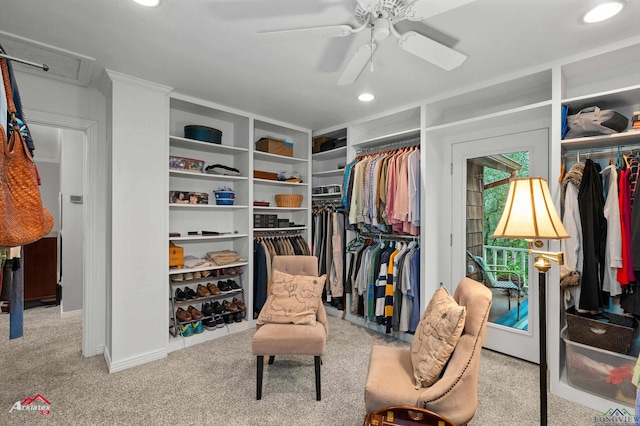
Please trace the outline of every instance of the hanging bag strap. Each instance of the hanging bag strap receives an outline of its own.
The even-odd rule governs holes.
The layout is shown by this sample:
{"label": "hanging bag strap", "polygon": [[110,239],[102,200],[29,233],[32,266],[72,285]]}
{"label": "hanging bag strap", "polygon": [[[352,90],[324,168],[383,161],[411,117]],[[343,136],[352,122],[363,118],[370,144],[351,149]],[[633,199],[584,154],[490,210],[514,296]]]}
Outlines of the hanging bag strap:
{"label": "hanging bag strap", "polygon": [[[16,116],[16,109],[11,88],[11,82],[9,76],[7,60],[3,58],[0,61],[0,67],[2,71],[2,76],[6,94],[7,106],[8,111],[11,115],[11,123],[7,123],[7,127],[13,127],[13,132],[16,133],[21,145],[26,158],[33,162],[30,152],[23,137],[22,137]],[[5,156],[10,156],[15,154],[15,138],[9,138],[9,131],[7,128],[6,135],[7,142],[4,147]],[[1,50],[0,48],[0,53],[6,53]]]}

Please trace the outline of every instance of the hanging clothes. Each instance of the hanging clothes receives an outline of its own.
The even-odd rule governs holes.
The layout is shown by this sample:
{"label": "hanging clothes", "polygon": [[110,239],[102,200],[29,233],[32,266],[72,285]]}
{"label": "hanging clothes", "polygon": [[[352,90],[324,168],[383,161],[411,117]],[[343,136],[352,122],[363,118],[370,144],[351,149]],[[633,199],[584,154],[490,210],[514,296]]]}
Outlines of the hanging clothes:
{"label": "hanging clothes", "polygon": [[578,307],[583,310],[597,311],[609,304],[602,293],[602,283],[604,276],[604,258],[606,235],[606,220],[604,216],[604,201],[602,183],[597,165],[590,159],[586,159],[582,179],[578,195],[578,202],[580,210],[583,244],[583,265],[581,281],[582,290]]}

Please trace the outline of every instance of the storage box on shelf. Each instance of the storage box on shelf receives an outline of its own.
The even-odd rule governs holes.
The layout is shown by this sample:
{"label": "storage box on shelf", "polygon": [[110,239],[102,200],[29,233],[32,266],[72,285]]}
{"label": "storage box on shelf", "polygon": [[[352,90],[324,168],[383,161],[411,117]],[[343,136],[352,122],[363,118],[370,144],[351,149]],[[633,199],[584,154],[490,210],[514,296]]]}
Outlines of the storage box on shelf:
{"label": "storage box on shelf", "polygon": [[569,337],[572,341],[610,351],[626,354],[629,349],[638,329],[638,322],[635,318],[608,312],[604,312],[599,314],[578,314],[574,305],[566,310],[567,328],[567,332]]}
{"label": "storage box on shelf", "polygon": [[567,377],[569,384],[574,387],[606,399],[633,407],[635,402],[636,388],[631,381],[635,364],[637,358],[623,354],[609,351],[572,341],[565,326],[561,336],[565,344]]}
{"label": "storage box on shelf", "polygon": [[255,142],[256,150],[272,154],[285,156],[289,157],[293,157],[293,143],[291,142],[264,137]]}

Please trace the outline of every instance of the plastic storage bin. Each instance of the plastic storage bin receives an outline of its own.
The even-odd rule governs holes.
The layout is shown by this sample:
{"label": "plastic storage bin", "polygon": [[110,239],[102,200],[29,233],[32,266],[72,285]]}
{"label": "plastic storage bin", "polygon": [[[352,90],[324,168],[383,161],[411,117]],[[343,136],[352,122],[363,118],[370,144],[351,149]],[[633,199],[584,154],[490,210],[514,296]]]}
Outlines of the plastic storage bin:
{"label": "plastic storage bin", "polygon": [[636,358],[626,355],[574,342],[569,339],[567,327],[563,327],[561,335],[566,347],[566,367],[568,383],[574,387],[601,397],[633,407],[635,403],[636,388],[631,382],[634,367],[636,362]]}
{"label": "plastic storage bin", "polygon": [[233,205],[235,200],[235,192],[231,191],[214,191],[215,199],[216,201],[216,205]]}

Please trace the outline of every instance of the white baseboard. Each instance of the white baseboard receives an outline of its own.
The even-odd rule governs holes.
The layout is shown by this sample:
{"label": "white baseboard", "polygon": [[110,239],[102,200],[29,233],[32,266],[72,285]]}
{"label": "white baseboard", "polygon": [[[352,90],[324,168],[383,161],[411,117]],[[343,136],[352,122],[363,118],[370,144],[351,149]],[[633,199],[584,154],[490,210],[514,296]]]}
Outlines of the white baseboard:
{"label": "white baseboard", "polygon": [[108,356],[107,351],[104,351],[105,355],[105,359],[110,373],[113,373],[125,370],[134,367],[165,358],[167,355],[166,349],[148,353],[144,355],[132,358],[117,362],[112,362],[110,356]]}
{"label": "white baseboard", "polygon": [[80,316],[81,318],[83,315],[83,309],[66,312],[63,311],[61,305],[60,318],[67,318]]}

